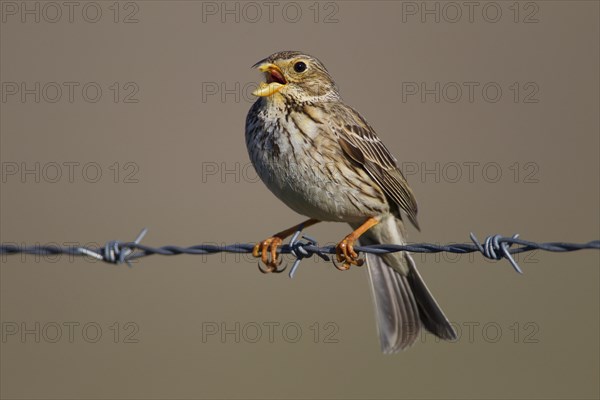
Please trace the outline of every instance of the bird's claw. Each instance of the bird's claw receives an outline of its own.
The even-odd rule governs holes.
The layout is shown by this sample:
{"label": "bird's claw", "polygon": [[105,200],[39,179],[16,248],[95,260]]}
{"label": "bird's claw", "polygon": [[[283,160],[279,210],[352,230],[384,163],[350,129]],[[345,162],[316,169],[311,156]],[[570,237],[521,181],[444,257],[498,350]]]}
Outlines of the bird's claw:
{"label": "bird's claw", "polygon": [[287,263],[283,268],[279,269],[278,270],[278,266],[281,264],[281,260],[277,265],[265,264],[265,268],[261,267],[261,261],[259,260],[258,264],[258,268],[260,272],[265,274],[270,273],[280,273],[284,272],[287,268]]}
{"label": "bird's claw", "polygon": [[336,258],[338,262],[343,263],[339,265],[334,262],[334,266],[339,270],[344,271],[349,269],[351,265],[362,266],[364,263],[364,259],[360,259],[353,246],[354,242],[354,238],[346,237],[336,246]]}
{"label": "bird's claw", "polygon": [[[282,273],[287,267],[287,265],[281,269],[277,268],[282,264],[282,259],[277,256],[277,249],[283,242],[282,238],[274,236],[256,244],[253,249],[252,253],[254,257],[261,257],[258,265],[259,270],[263,273]],[[260,260],[266,267],[262,269]]]}

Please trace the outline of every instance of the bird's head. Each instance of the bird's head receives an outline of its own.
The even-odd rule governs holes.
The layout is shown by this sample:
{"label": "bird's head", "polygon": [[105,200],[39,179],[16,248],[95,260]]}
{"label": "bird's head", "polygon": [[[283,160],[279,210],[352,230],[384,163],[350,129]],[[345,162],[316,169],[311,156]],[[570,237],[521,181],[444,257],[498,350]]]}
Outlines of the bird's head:
{"label": "bird's head", "polygon": [[340,98],[337,89],[333,80],[324,66],[319,60],[312,56],[295,51],[281,51],[273,54],[257,63],[253,66],[265,74],[266,79],[253,94],[260,97],[273,97],[276,93],[298,102],[322,101]]}

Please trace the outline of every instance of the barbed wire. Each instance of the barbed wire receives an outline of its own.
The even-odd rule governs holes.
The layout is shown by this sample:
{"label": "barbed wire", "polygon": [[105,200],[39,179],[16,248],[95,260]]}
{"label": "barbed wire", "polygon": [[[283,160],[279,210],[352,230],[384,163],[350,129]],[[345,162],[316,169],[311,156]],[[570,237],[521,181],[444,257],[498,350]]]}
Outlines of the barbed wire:
{"label": "barbed wire", "polygon": [[[203,255],[219,253],[252,253],[255,244],[212,245],[204,244],[186,247],[174,246],[150,247],[139,243],[147,233],[147,229],[143,229],[133,242],[109,241],[104,247],[96,248],[80,247],[76,246],[66,247],[52,245],[20,246],[12,244],[0,244],[0,255],[30,254],[35,255],[64,255],[91,257],[112,264],[119,264],[126,263],[131,267],[130,261],[136,259],[153,255],[173,256],[182,254],[195,255]],[[389,244],[384,244],[361,246],[354,246],[355,251],[364,253],[383,254],[404,251],[415,253],[437,253],[444,252],[460,254],[479,252],[486,258],[493,260],[507,259],[517,273],[524,273],[511,255],[536,250],[540,250],[552,252],[568,252],[589,249],[600,250],[600,239],[584,243],[551,242],[539,243],[520,239],[518,234],[508,237],[497,235],[488,236],[483,242],[479,242],[474,234],[470,233],[471,243],[442,245],[429,243],[407,244],[403,245]],[[330,262],[328,255],[336,254],[334,245],[320,247],[315,239],[302,233],[299,229],[292,237],[289,243],[278,248],[278,254],[290,254],[296,257],[289,274],[292,278],[301,260],[315,256]],[[519,247],[510,247],[514,245]]]}

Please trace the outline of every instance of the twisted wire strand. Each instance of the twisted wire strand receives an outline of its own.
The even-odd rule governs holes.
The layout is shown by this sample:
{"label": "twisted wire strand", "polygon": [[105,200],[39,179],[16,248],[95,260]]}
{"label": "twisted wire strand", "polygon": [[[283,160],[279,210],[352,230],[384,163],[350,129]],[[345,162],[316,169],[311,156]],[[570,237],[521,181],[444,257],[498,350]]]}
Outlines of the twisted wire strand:
{"label": "twisted wire strand", "polygon": [[[153,255],[171,256],[183,254],[194,255],[204,255],[224,252],[229,253],[252,253],[255,244],[235,244],[222,246],[205,244],[183,247],[170,245],[158,247],[147,246],[139,243],[148,231],[144,228],[133,242],[108,241],[105,246],[100,248],[45,246],[18,246],[11,244],[0,244],[0,255],[30,254],[35,255],[55,255],[62,254],[74,256],[87,256],[113,264],[127,263],[131,267],[130,261],[136,259]],[[523,272],[511,255],[536,250],[555,252],[568,252],[589,249],[600,250],[600,239],[584,243],[551,242],[540,243],[519,239],[517,234],[511,237],[496,235],[489,236],[481,243],[472,232],[470,236],[472,243],[438,245],[440,244],[424,243],[399,245],[393,244],[381,244],[355,247],[356,252],[383,254],[404,251],[415,253],[437,253],[444,252],[460,254],[479,252],[486,258],[494,260],[507,259],[518,274]],[[306,235],[302,235],[300,241],[301,229],[292,236],[289,243],[281,246],[278,250],[278,254],[292,254],[296,259],[289,273],[292,278],[301,260],[315,255],[329,262],[329,255],[335,254],[335,246],[318,246],[317,241]]]}

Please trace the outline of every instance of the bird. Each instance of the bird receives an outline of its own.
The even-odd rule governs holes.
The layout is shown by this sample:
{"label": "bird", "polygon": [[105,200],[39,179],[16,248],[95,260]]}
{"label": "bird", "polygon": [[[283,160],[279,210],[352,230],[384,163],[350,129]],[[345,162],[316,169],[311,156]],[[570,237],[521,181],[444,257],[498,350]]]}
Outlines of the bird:
{"label": "bird", "polygon": [[273,194],[291,209],[308,218],[304,222],[277,233],[255,245],[252,254],[265,264],[264,272],[277,272],[281,261],[278,251],[284,240],[295,232],[322,221],[348,223],[353,230],[335,246],[336,268],[343,270],[366,263],[374,304],[381,349],[385,354],[396,353],[414,344],[423,328],[442,339],[456,340],[456,332],[426,285],[409,253],[367,254],[363,260],[354,249],[354,245],[406,244],[406,219],[418,230],[416,199],[396,160],[363,116],[343,101],[336,84],[322,62],[315,57],[299,51],[278,51],[252,66],[264,74],[265,79],[252,94],[258,97],[246,115],[245,140],[250,160],[259,177]]}

